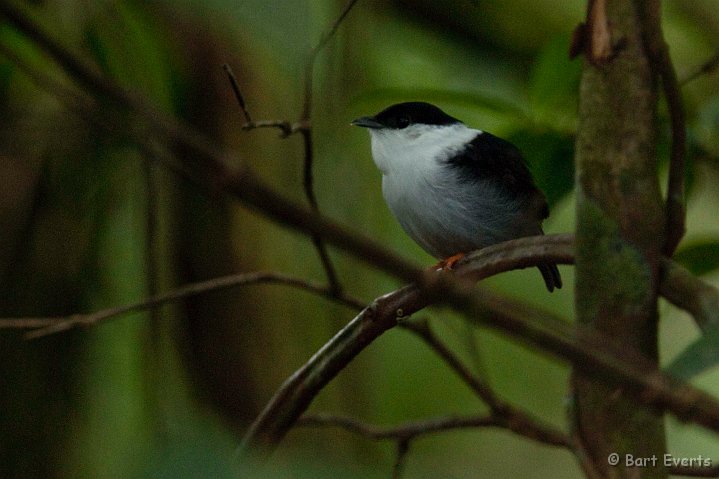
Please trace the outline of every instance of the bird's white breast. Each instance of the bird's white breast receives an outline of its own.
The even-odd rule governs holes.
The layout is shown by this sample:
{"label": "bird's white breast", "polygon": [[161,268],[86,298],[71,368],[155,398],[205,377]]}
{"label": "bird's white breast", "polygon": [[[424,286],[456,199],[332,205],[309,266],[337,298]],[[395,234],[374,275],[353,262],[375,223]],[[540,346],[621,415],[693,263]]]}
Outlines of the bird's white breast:
{"label": "bird's white breast", "polygon": [[458,123],[445,126],[413,125],[401,130],[393,129],[370,130],[373,159],[383,175],[382,187],[383,195],[390,209],[407,233],[424,249],[435,257],[443,258],[459,252],[465,252],[502,240],[508,228],[507,223],[517,205],[513,204],[488,180],[467,181],[460,179],[459,172],[447,165],[447,159],[462,151],[481,131]]}

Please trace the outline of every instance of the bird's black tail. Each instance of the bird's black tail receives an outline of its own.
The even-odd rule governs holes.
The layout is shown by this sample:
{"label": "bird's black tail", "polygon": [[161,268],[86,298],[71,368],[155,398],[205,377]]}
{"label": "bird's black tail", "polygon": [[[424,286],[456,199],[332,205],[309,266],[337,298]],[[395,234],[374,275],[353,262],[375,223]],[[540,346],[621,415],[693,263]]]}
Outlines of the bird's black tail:
{"label": "bird's black tail", "polygon": [[554,288],[560,289],[562,286],[562,282],[560,274],[556,264],[545,263],[538,266],[541,273],[545,282],[547,288],[549,292],[553,292]]}

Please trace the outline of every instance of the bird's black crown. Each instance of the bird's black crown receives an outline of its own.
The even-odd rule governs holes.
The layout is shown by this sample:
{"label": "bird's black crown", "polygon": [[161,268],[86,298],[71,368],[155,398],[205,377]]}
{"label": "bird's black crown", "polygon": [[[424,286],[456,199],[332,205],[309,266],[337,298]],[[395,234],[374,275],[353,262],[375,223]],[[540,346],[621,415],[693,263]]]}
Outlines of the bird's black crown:
{"label": "bird's black crown", "polygon": [[460,123],[460,121],[450,116],[434,105],[424,102],[406,102],[390,106],[373,117],[374,120],[385,128],[402,129],[414,124],[437,125],[439,126]]}

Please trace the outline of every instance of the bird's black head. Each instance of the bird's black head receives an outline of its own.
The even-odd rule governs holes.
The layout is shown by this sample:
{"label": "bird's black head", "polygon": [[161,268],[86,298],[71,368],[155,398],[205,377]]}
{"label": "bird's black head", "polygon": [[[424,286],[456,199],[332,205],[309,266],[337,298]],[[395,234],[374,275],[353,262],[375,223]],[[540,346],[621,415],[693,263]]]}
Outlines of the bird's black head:
{"label": "bird's black head", "polygon": [[439,126],[460,123],[458,120],[450,116],[434,105],[424,102],[406,102],[393,105],[389,107],[372,117],[362,117],[357,119],[352,122],[353,125],[377,129],[387,128],[390,129],[402,129],[412,125],[435,125]]}

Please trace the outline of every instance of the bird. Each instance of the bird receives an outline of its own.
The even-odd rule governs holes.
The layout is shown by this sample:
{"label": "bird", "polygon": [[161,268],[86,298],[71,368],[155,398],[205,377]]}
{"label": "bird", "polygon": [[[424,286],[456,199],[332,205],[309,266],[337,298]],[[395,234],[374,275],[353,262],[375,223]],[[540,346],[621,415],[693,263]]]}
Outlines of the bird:
{"label": "bird", "polygon": [[[387,205],[406,233],[427,252],[439,260],[438,267],[449,269],[468,252],[512,239],[543,234],[542,223],[550,214],[545,196],[535,184],[530,171],[519,149],[509,142],[485,131],[472,128],[429,102],[413,101],[391,105],[375,115],[357,118],[350,124],[368,129],[371,139],[371,151],[374,162],[382,174],[382,192]],[[563,287],[557,264],[547,262],[538,265],[548,291]]]}

